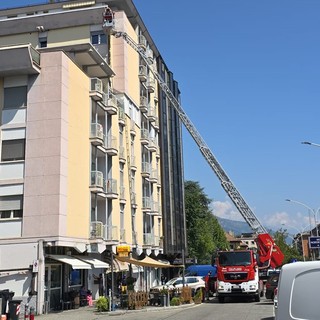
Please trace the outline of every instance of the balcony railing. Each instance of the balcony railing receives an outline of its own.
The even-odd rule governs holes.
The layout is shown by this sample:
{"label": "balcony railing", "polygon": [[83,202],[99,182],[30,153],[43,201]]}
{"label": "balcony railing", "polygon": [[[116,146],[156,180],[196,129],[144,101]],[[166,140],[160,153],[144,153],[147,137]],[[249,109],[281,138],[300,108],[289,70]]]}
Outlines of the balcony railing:
{"label": "balcony railing", "polygon": [[153,93],[155,90],[155,80],[153,78],[149,77],[148,77],[146,86],[149,93]]}
{"label": "balcony railing", "polygon": [[149,181],[152,183],[157,183],[158,181],[159,176],[158,171],[157,169],[152,169],[154,170],[151,170],[149,178]]}
{"label": "balcony railing", "polygon": [[146,82],[147,80],[147,67],[144,65],[140,65],[139,68],[139,78],[141,82]]}
{"label": "balcony railing", "polygon": [[103,97],[103,87],[101,79],[97,78],[91,78],[91,82],[90,95],[95,101],[101,101]]}
{"label": "balcony railing", "polygon": [[91,124],[90,141],[95,145],[103,145],[104,141],[104,138],[103,127],[101,124],[97,123],[93,123]]}
{"label": "balcony railing", "polygon": [[131,205],[133,208],[137,207],[137,197],[135,192],[131,192],[130,198],[131,204]]}
{"label": "balcony railing", "polygon": [[140,96],[140,110],[143,114],[144,113],[148,112],[148,101],[147,97],[143,96]]}
{"label": "balcony railing", "polygon": [[104,182],[103,173],[100,171],[92,171],[91,174],[91,187],[102,188],[104,187]]}
{"label": "balcony railing", "polygon": [[91,222],[90,227],[90,238],[93,239],[99,239],[104,237],[104,227],[102,222],[98,221],[93,221],[95,222]]}
{"label": "balcony railing", "polygon": [[151,233],[144,233],[143,236],[143,245],[152,246],[156,245],[155,244],[155,238],[153,234]]}
{"label": "balcony railing", "polygon": [[117,139],[116,137],[110,134],[109,134],[105,136],[104,147],[106,149],[106,153],[109,155],[113,156],[118,154]]}
{"label": "balcony railing", "polygon": [[113,115],[117,113],[118,109],[116,96],[112,94],[106,94],[104,93],[103,95],[102,102],[106,111],[110,114]]}
{"label": "balcony railing", "polygon": [[119,241],[118,234],[117,230],[118,230],[117,226],[109,225],[105,225],[100,221],[94,221],[90,223],[90,239],[103,239],[109,241]]}
{"label": "balcony railing", "polygon": [[126,162],[126,156],[125,147],[121,146],[119,148],[119,159],[122,163],[125,162]]}
{"label": "balcony railing", "polygon": [[142,210],[146,211],[150,211],[151,209],[151,203],[152,201],[151,197],[143,197],[142,200]]}
{"label": "balcony railing", "polygon": [[144,49],[145,50],[147,46],[147,42],[145,37],[143,35],[139,35],[138,41],[139,45],[139,47]]}
{"label": "balcony railing", "polygon": [[147,115],[149,121],[151,122],[155,122],[157,117],[156,113],[156,109],[153,107],[149,107]]}
{"label": "balcony railing", "polygon": [[108,241],[118,241],[119,239],[118,234],[118,230],[117,226],[109,225],[105,225],[104,232],[104,239]]}
{"label": "balcony railing", "polygon": [[149,144],[149,133],[148,129],[142,128],[141,129],[141,136],[140,140],[141,144],[145,145],[148,144]]}
{"label": "balcony railing", "polygon": [[154,152],[156,152],[158,148],[158,146],[155,140],[156,139],[152,139],[150,138],[149,140],[148,147],[147,147],[149,151]]}
{"label": "balcony railing", "polygon": [[120,196],[119,194],[120,202],[122,199],[122,201],[126,199],[125,196],[125,188],[126,187],[122,186],[120,188]]}
{"label": "balcony railing", "polygon": [[142,162],[141,169],[141,175],[144,177],[149,177],[151,173],[151,164],[148,162]]}
{"label": "balcony railing", "polygon": [[136,158],[133,154],[130,158],[130,169],[134,171],[138,170],[137,169]]}
{"label": "balcony railing", "polygon": [[126,120],[125,116],[125,112],[124,108],[119,108],[118,111],[119,111],[118,116],[118,120],[119,124],[125,125],[125,120]]}
{"label": "balcony railing", "polygon": [[131,120],[130,123],[130,134],[135,136],[136,134],[136,124],[134,120]]}
{"label": "balcony railing", "polygon": [[124,229],[120,229],[120,242],[125,243],[126,241],[126,230]]}

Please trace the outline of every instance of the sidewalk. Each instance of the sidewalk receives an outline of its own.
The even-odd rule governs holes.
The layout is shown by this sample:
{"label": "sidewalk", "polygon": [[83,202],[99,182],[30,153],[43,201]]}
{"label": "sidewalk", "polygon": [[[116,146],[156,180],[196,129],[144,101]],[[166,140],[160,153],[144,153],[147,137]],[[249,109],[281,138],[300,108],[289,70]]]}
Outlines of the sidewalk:
{"label": "sidewalk", "polygon": [[95,307],[81,307],[78,309],[65,310],[60,312],[51,313],[42,315],[35,316],[35,320],[55,320],[59,319],[70,320],[80,320],[84,319],[89,320],[105,319],[106,317],[113,316],[117,316],[128,313],[149,312],[163,311],[175,308],[189,308],[194,307],[199,305],[192,303],[190,304],[185,304],[178,306],[163,307],[157,306],[148,306],[138,310],[116,309],[115,311],[107,312],[97,312]]}

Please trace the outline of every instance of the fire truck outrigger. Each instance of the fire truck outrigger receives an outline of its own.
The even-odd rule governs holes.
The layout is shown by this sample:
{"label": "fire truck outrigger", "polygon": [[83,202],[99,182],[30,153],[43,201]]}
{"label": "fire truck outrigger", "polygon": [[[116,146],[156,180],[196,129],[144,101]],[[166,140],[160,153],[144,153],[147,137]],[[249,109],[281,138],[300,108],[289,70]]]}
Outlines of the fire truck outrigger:
{"label": "fire truck outrigger", "polygon": [[281,266],[284,256],[279,248],[255,215],[228,176],[183,109],[179,102],[173,94],[168,86],[154,67],[153,62],[147,57],[145,49],[137,44],[130,38],[126,32],[118,31],[114,29],[114,14],[108,6],[105,12],[109,18],[103,20],[103,27],[106,34],[121,38],[137,52],[140,56],[149,70],[157,81],[160,89],[163,91],[171,105],[177,113],[181,121],[192,137],[199,148],[200,151],[220,181],[221,185],[237,209],[244,219],[256,234],[257,254],[249,250],[238,255],[246,259],[241,269],[238,260],[233,265],[231,257],[236,257],[236,252],[233,252],[221,254],[221,259],[218,265],[218,286],[224,283],[224,289],[219,291],[218,287],[218,298],[220,293],[220,301],[224,301],[223,295],[230,293],[240,295],[249,292],[246,288],[258,290],[254,294],[256,300],[259,300],[257,294],[261,289],[259,286],[259,269],[275,268]]}

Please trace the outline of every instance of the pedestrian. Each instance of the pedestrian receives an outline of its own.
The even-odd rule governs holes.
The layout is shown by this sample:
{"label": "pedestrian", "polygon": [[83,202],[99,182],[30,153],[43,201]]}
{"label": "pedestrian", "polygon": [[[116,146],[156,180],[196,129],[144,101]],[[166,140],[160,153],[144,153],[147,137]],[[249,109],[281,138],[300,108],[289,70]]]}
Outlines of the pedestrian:
{"label": "pedestrian", "polygon": [[164,285],[166,281],[165,282],[166,279],[164,275],[165,274],[161,274],[161,284]]}
{"label": "pedestrian", "polygon": [[211,272],[210,270],[207,275],[205,277],[205,292],[206,300],[209,300],[210,283]]}

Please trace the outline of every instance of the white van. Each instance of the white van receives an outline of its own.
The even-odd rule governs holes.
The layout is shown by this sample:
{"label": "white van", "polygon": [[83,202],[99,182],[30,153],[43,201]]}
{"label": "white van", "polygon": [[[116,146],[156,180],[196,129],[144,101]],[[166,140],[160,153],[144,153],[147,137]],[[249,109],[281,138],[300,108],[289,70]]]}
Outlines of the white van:
{"label": "white van", "polygon": [[275,316],[275,320],[291,320],[295,319],[304,320],[320,320],[320,261],[311,261],[309,262],[298,262],[284,265],[281,270],[278,285],[277,296],[274,303]]}

